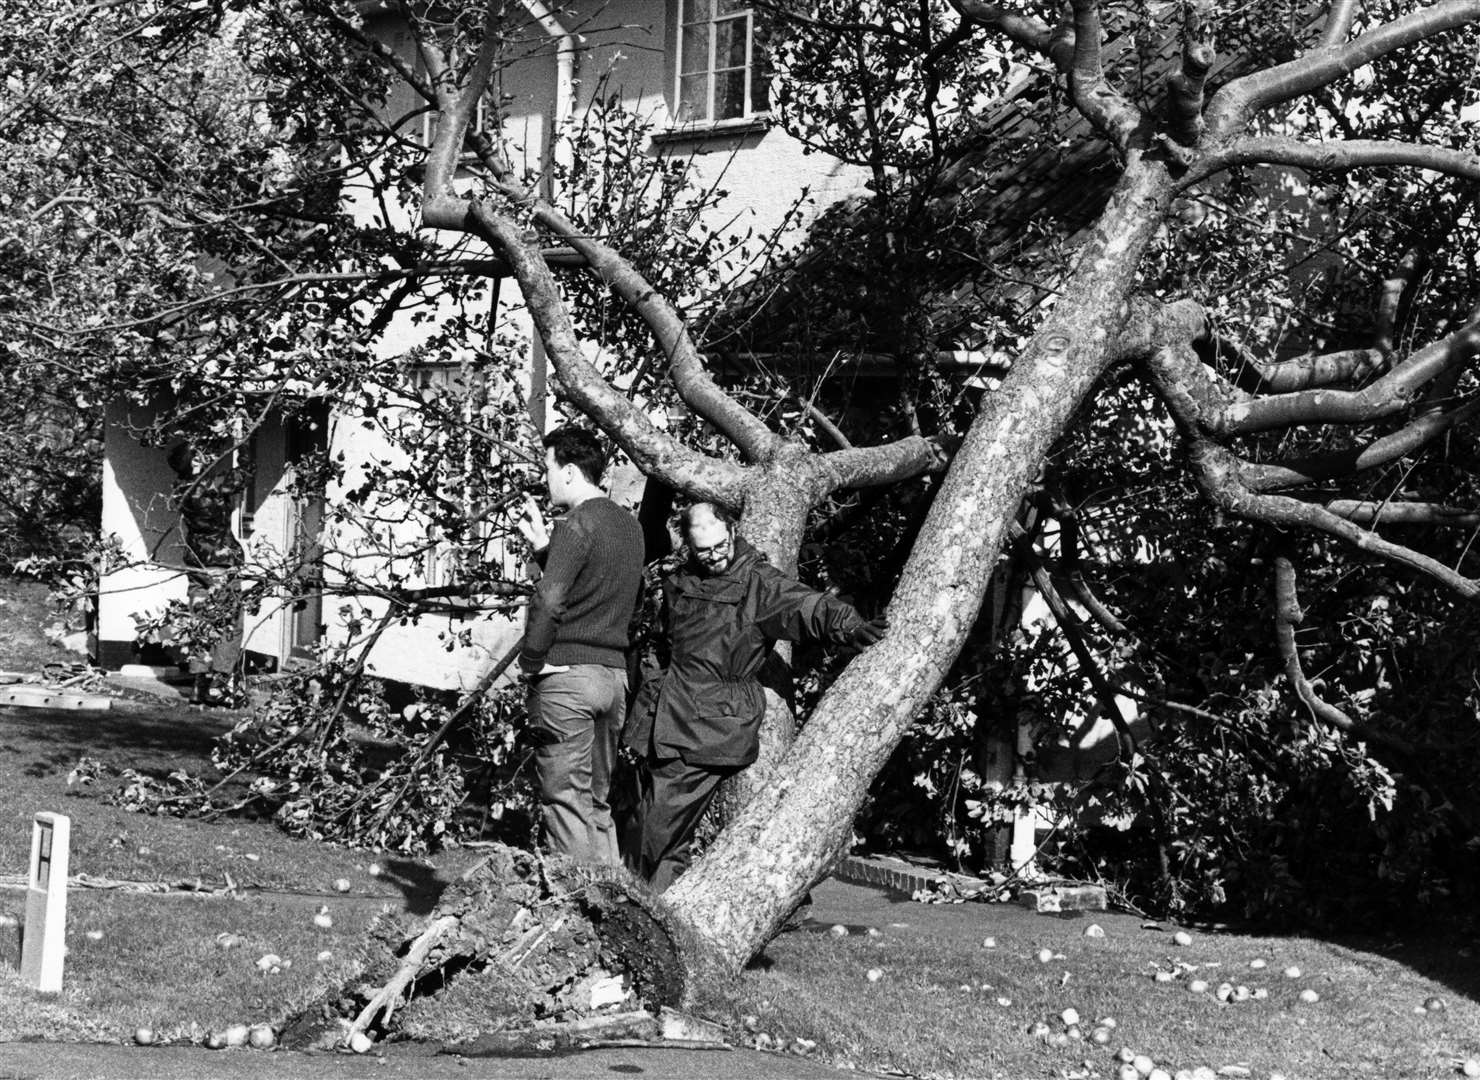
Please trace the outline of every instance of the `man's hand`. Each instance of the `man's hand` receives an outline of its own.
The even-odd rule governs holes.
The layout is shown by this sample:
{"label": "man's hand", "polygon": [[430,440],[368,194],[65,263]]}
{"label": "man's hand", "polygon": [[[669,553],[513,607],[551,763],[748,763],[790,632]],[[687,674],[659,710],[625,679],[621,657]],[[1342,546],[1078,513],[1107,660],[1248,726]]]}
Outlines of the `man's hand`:
{"label": "man's hand", "polygon": [[881,616],[871,621],[864,623],[854,630],[850,636],[849,645],[860,650],[876,643],[883,638],[890,626],[887,618]]}
{"label": "man's hand", "polygon": [[539,678],[547,675],[566,672],[570,670],[569,665],[554,665],[549,663],[545,663],[538,672],[534,673],[531,678]]}
{"label": "man's hand", "polygon": [[526,493],[521,514],[516,520],[516,525],[523,536],[535,551],[539,551],[548,546],[550,539],[549,531],[541,510],[533,497]]}

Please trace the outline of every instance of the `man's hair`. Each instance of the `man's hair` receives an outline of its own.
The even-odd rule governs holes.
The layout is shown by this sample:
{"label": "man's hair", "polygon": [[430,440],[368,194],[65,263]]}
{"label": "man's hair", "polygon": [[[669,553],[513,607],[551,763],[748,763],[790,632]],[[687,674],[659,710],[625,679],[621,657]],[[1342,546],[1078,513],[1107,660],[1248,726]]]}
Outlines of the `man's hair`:
{"label": "man's hair", "polygon": [[687,534],[692,528],[696,512],[702,511],[707,513],[726,526],[728,531],[733,532],[738,519],[734,513],[724,506],[709,501],[700,501],[691,504],[683,509],[680,516],[680,527],[683,533]]}
{"label": "man's hair", "polygon": [[591,484],[599,484],[606,467],[606,452],[600,440],[589,430],[573,426],[565,426],[549,432],[543,439],[543,446],[552,452],[557,466],[575,465]]}

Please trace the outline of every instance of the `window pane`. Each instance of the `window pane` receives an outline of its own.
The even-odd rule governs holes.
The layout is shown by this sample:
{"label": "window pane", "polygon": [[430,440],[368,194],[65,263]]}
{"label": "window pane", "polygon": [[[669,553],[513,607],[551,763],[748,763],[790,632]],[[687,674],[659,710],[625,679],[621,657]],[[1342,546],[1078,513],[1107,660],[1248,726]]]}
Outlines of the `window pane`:
{"label": "window pane", "polygon": [[751,9],[749,0],[718,0],[716,15],[724,15],[736,13],[747,12]]}
{"label": "window pane", "polygon": [[678,117],[680,122],[689,122],[709,119],[709,76],[702,72],[695,75],[685,75],[680,78]]}
{"label": "window pane", "polygon": [[687,27],[683,30],[681,53],[681,74],[687,74],[706,71],[709,66],[709,24],[701,24],[693,27]]}
{"label": "window pane", "polygon": [[712,0],[684,0],[681,21],[688,23],[708,20],[712,18]]}
{"label": "window pane", "polygon": [[751,113],[757,113],[768,112],[770,108],[769,99],[769,78],[765,65],[759,65],[751,71]]}
{"label": "window pane", "polygon": [[745,91],[746,71],[740,70],[716,73],[715,113],[714,119],[719,120],[744,116],[746,110]]}
{"label": "window pane", "polygon": [[740,68],[747,65],[747,28],[748,20],[743,17],[715,22],[715,69]]}

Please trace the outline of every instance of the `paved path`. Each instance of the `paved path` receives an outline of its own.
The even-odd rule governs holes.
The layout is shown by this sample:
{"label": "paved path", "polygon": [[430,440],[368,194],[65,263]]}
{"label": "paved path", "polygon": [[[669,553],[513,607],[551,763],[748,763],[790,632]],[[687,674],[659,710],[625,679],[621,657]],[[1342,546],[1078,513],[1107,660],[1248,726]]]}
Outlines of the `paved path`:
{"label": "paved path", "polygon": [[847,1074],[795,1056],[742,1050],[714,1051],[633,1048],[591,1050],[533,1057],[467,1058],[430,1054],[422,1047],[391,1045],[385,1053],[360,1056],[323,1053],[256,1052],[241,1050],[212,1051],[191,1047],[146,1048],[88,1044],[15,1043],[0,1045],[0,1080],[133,1080],[352,1080],[363,1077],[375,1080],[443,1080],[585,1080],[641,1077],[645,1080],[688,1080],[693,1077],[727,1080],[835,1080]]}

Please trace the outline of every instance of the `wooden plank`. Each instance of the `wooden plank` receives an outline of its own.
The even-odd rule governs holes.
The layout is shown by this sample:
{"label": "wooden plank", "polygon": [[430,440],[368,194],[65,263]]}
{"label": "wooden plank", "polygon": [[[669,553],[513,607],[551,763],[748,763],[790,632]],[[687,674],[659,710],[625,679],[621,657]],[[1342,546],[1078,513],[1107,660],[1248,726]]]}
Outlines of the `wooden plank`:
{"label": "wooden plank", "polygon": [[0,706],[28,708],[84,711],[109,711],[112,707],[112,698],[104,695],[84,694],[60,690],[34,684],[0,685]]}

